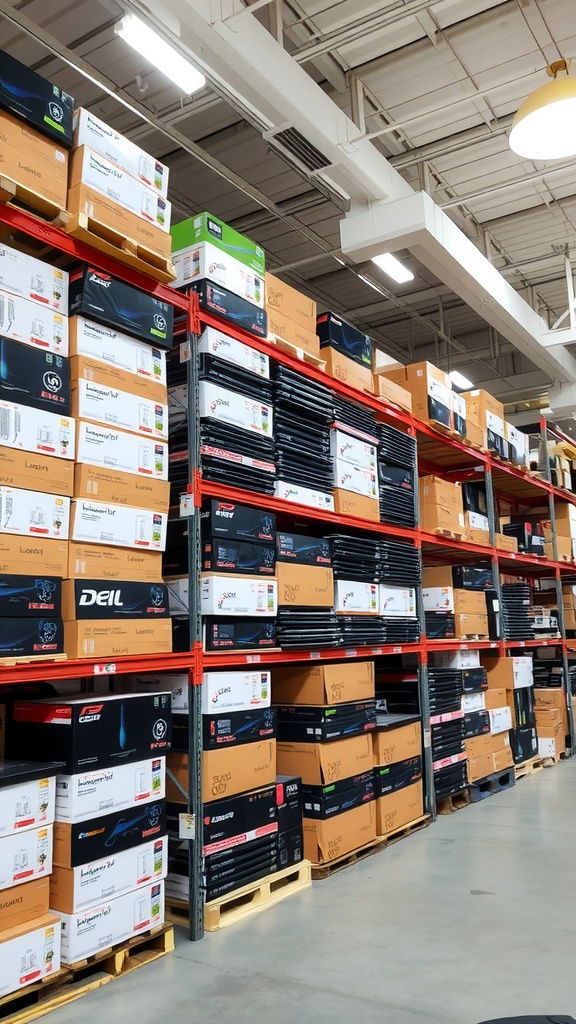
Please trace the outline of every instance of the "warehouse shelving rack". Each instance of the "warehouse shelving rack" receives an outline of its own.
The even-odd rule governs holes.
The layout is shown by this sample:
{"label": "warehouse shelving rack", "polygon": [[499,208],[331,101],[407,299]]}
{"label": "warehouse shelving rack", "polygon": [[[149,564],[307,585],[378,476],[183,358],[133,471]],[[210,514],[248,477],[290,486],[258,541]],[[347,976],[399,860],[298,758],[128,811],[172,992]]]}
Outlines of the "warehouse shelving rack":
{"label": "warehouse shelving rack", "polygon": [[[507,499],[526,507],[548,503],[550,519],[554,524],[554,504],[559,500],[576,504],[576,494],[553,485],[548,471],[543,477],[522,471],[429,426],[370,393],[359,391],[266,341],[257,338],[199,309],[196,294],[184,295],[104,255],[53,226],[13,206],[0,204],[0,234],[3,238],[14,232],[36,241],[35,255],[59,254],[65,259],[88,262],[174,305],[178,330],[181,334],[180,359],[186,363],[189,400],[188,441],[190,476],[187,513],[193,528],[188,530],[190,590],[190,650],[182,653],[119,658],[106,662],[91,659],[0,665],[0,685],[37,680],[80,678],[87,689],[92,677],[109,676],[112,687],[117,676],[140,672],[177,671],[188,673],[190,685],[189,744],[189,800],[195,821],[194,839],[190,844],[190,939],[199,939],[203,935],[201,774],[202,760],[200,685],[206,669],[353,659],[371,659],[403,654],[416,654],[419,662],[419,697],[424,741],[426,810],[435,815],[435,800],[433,787],[427,678],[427,663],[432,652],[471,649],[488,650],[499,656],[547,646],[561,648],[566,688],[568,657],[576,643],[568,641],[561,621],[561,639],[516,641],[494,640],[429,640],[423,635],[420,643],[316,650],[243,653],[210,653],[203,650],[197,581],[200,568],[200,509],[204,498],[216,497],[268,509],[289,520],[331,527],[335,525],[366,535],[378,535],[404,541],[420,549],[427,564],[452,564],[463,559],[491,563],[495,587],[499,588],[500,572],[526,578],[555,578],[560,618],[562,614],[561,578],[570,572],[570,564],[559,561],[554,537],[554,559],[498,550],[494,530],[496,502]],[[194,346],[206,325],[220,329],[284,365],[370,409],[378,418],[417,437],[421,474],[433,473],[454,480],[485,480],[490,528],[487,546],[425,532],[419,525],[412,529],[319,510],[232,486],[226,487],[203,480],[199,467],[198,368]],[[570,742],[574,743],[574,730],[569,701]]]}

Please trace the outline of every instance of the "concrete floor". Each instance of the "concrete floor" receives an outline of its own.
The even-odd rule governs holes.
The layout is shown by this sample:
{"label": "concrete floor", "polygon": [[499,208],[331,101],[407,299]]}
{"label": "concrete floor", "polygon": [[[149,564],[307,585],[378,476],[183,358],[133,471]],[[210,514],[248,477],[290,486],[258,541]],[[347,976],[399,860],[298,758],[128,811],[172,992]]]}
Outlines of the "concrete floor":
{"label": "concrete floor", "polygon": [[573,873],[576,869],[576,758],[519,782],[514,788],[439,820],[429,828],[271,908],[192,944],[178,928],[176,953],[136,971],[50,1017],[51,1024],[100,1024],[101,1020],[155,1024],[159,1021],[255,1024],[467,1024],[510,1015],[556,1013],[576,1016],[576,930],[574,926]]}

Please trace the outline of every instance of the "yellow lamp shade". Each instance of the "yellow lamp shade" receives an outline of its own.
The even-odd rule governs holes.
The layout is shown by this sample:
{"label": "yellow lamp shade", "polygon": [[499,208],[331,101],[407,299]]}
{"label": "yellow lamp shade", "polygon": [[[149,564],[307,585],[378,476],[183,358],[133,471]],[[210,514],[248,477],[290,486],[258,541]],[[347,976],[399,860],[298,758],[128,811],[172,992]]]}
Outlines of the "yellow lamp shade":
{"label": "yellow lamp shade", "polygon": [[565,77],[555,79],[539,88],[524,101],[514,118],[509,138],[510,148],[520,156],[537,161],[554,160],[576,155],[576,79]]}

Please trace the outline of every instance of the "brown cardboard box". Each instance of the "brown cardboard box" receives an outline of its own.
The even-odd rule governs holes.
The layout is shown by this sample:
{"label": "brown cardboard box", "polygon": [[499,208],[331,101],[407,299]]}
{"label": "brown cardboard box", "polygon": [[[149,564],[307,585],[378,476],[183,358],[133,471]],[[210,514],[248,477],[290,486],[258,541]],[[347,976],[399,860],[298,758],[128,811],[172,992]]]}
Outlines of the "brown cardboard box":
{"label": "brown cardboard box", "polygon": [[[171,253],[171,235],[106,197],[87,185],[74,183],[72,175],[68,193],[67,208],[72,215],[84,214],[107,227],[120,236],[133,241],[155,254],[169,258]],[[71,173],[74,166],[74,155],[73,153]]]}
{"label": "brown cardboard box", "polygon": [[[110,387],[163,404],[168,404],[168,394],[166,386],[146,376],[133,374],[111,363],[106,363],[81,355],[74,355],[70,360],[70,377],[73,390],[78,380],[83,379],[106,387]],[[76,334],[76,317],[70,318],[71,334]]]}
{"label": "brown cardboard box", "polygon": [[0,932],[13,928],[47,914],[49,909],[50,883],[50,878],[46,877],[5,889],[0,894]]}
{"label": "brown cardboard box", "polygon": [[484,439],[482,430],[478,421],[473,418],[470,418],[470,411],[467,403],[466,437],[465,442],[466,443],[475,448],[482,448]]}
{"label": "brown cardboard box", "polygon": [[0,485],[15,487],[66,496],[73,496],[74,461],[0,446]]}
{"label": "brown cardboard box", "polygon": [[380,372],[375,371],[373,375],[374,391],[376,395],[407,412],[412,413],[412,396],[409,391]]}
{"label": "brown cardboard box", "polygon": [[470,784],[478,781],[484,779],[492,773],[493,767],[493,753],[486,753],[475,757],[469,757],[467,765],[467,777]]}
{"label": "brown cardboard box", "polygon": [[69,549],[67,570],[59,574],[71,578],[84,578],[139,581],[153,583],[162,581],[162,553],[123,548],[119,547],[72,542],[66,547]]}
{"label": "brown cardboard box", "polygon": [[570,538],[576,538],[576,507],[569,502],[556,501],[555,504],[555,522],[556,532],[559,537]]}
{"label": "brown cardboard box", "polygon": [[374,800],[344,812],[326,820],[303,818],[304,857],[314,864],[327,863],[370,843],[375,839],[377,834]]}
{"label": "brown cardboard box", "polygon": [[534,688],[534,698],[536,710],[550,710],[561,711],[566,709],[566,693],[561,687],[553,688]]}
{"label": "brown cardboard box", "polygon": [[0,116],[0,173],[27,188],[62,210],[66,209],[66,200],[68,181],[68,154],[66,150],[37,131],[2,110]]}
{"label": "brown cardboard box", "polygon": [[422,735],[420,722],[413,722],[401,726],[378,730],[372,733],[372,738],[374,757],[374,764],[379,766],[392,764],[415,757],[420,757],[422,753]]}
{"label": "brown cardboard box", "polygon": [[501,551],[518,553],[518,538],[497,533],[495,536],[495,547]]}
{"label": "brown cardboard box", "polygon": [[371,735],[366,734],[333,741],[329,743],[299,743],[277,742],[277,768],[279,774],[300,776],[305,785],[324,785],[364,773],[373,767],[373,757]]}
{"label": "brown cardboard box", "polygon": [[[446,432],[452,433],[453,419],[451,399],[452,383],[449,376],[429,362],[420,362],[403,367],[393,368],[387,371],[385,366],[381,369],[382,374],[411,392],[414,415],[420,420]],[[434,413],[434,408],[443,410],[440,420],[436,419]],[[429,403],[431,396],[434,400],[434,404]]]}
{"label": "brown cardboard box", "polygon": [[[273,784],[276,778],[276,740],[266,740],[223,749],[204,751],[202,755],[202,798],[204,802],[209,802]],[[187,793],[189,784],[189,771],[188,754],[172,752],[167,755],[167,768]],[[183,803],[183,795],[167,773],[166,788],[166,796],[170,802]]]}
{"label": "brown cardboard box", "polygon": [[512,751],[509,745],[503,747],[496,751],[492,751],[492,772],[494,773],[501,772],[513,767],[514,761]]}
{"label": "brown cardboard box", "polygon": [[449,565],[444,566],[423,566],[423,572],[422,583],[423,589],[440,588],[444,588],[453,587],[452,567]]}
{"label": "brown cardboard box", "polygon": [[321,566],[312,566],[282,562],[276,562],[276,573],[278,584],[278,605],[292,607],[332,607],[334,602],[334,582],[332,569]]}
{"label": "brown cardboard box", "polygon": [[482,756],[492,754],[494,748],[493,741],[494,737],[489,734],[467,738],[465,742],[466,751],[469,759],[474,759],[484,757]]}
{"label": "brown cardboard box", "polygon": [[515,677],[521,665],[523,675],[527,662],[518,660],[517,658],[495,657],[482,651],[481,660],[487,672],[488,687],[501,689],[512,690],[519,687],[515,685]]}
{"label": "brown cardboard box", "polygon": [[475,525],[479,520],[474,514],[467,511],[464,513],[466,540],[471,543],[485,546],[490,545],[490,536],[489,529],[484,529]]}
{"label": "brown cardboard box", "polygon": [[391,793],[387,794],[375,800],[376,808],[376,823],[377,835],[385,835],[412,822],[423,815],[423,787],[422,782],[418,782]]}
{"label": "brown cardboard box", "polygon": [[557,734],[564,736],[564,722],[562,709],[544,709],[536,708],[535,714],[537,731],[539,736],[554,736]]}
{"label": "brown cardboard box", "polygon": [[170,618],[152,619],[136,619],[110,620],[102,619],[70,621],[64,623],[64,650],[69,658],[103,658],[107,660],[124,655],[134,655],[172,653],[172,623]]}
{"label": "brown cardboard box", "polygon": [[488,424],[492,424],[492,429],[504,439],[505,435],[504,416],[504,407],[500,402],[487,392],[481,389],[476,389],[464,394],[467,410],[467,415],[478,424],[482,433],[482,447],[488,449]]}
{"label": "brown cardboard box", "polygon": [[371,371],[366,367],[359,364],[329,346],[322,348],[322,356],[326,363],[326,373],[339,381],[362,391],[373,392],[373,380]]}
{"label": "brown cardboard box", "polygon": [[453,589],[454,609],[456,615],[472,615],[487,616],[485,591],[473,591],[466,589]]}
{"label": "brown cardboard box", "polygon": [[486,710],[494,710],[508,706],[507,705],[507,691],[502,688],[497,688],[488,686],[490,687],[484,692],[484,701]]}
{"label": "brown cardboard box", "polygon": [[373,498],[340,488],[335,488],[333,492],[335,511],[344,515],[356,516],[371,521],[380,522],[380,508],[378,499]]}
{"label": "brown cardboard box", "polygon": [[374,662],[351,660],[343,662],[273,668],[272,675],[273,704],[329,705],[373,699],[375,692],[375,683]]}
{"label": "brown cardboard box", "polygon": [[74,497],[91,498],[100,501],[146,509],[157,512],[168,512],[170,501],[170,482],[150,479],[144,476],[128,473],[113,469],[107,469],[76,462],[74,469]]}
{"label": "brown cardboard box", "polygon": [[455,638],[461,638],[476,635],[484,638],[488,638],[489,632],[488,618],[487,614],[475,614],[455,614]]}
{"label": "brown cardboard box", "polygon": [[316,330],[316,317],[317,309],[316,302],[271,274],[265,273],[265,284],[266,308],[269,315],[273,312],[284,315],[296,324],[315,334]]}
{"label": "brown cardboard box", "polygon": [[451,482],[435,476],[427,476],[420,479],[420,511],[421,527],[424,531],[433,532],[440,530],[447,530],[465,537],[465,526],[461,486],[458,482]]}
{"label": "brown cardboard box", "polygon": [[65,577],[67,573],[69,544],[65,541],[5,535],[0,535],[0,574],[35,574],[41,569],[44,574]]}
{"label": "brown cardboard box", "polygon": [[294,346],[320,358],[320,348],[319,339],[314,330],[308,330],[278,311],[267,307],[268,329],[269,335],[275,335]]}

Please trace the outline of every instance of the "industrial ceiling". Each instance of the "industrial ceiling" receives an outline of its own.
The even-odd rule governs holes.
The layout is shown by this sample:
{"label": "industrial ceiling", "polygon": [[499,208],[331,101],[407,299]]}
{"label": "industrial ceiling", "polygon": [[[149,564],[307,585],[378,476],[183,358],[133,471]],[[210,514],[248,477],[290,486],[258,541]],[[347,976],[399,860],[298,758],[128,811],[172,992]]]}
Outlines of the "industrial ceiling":
{"label": "industrial ceiling", "polygon": [[[576,251],[576,159],[539,164],[517,157],[507,146],[511,119],[524,98],[546,80],[545,65],[561,57],[576,57],[575,0],[262,0],[189,0],[190,24],[201,6],[210,12],[209,21],[224,23],[230,36],[242,24],[245,29],[254,19],[309,77],[311,90],[318,88],[355,124],[351,150],[369,141],[379,157],[385,157],[412,190],[426,192],[551,327],[567,308],[565,259]],[[234,74],[215,69],[203,91],[187,98],[115,36],[114,25],[125,13],[146,9],[136,0],[0,0],[0,45],[75,96],[76,100],[170,165],[174,220],[207,209],[258,240],[266,249],[270,269],[369,332],[381,349],[404,362],[428,358],[447,369],[459,369],[477,386],[485,387],[510,405],[546,397],[555,371],[530,357],[447,285],[441,272],[405,250],[396,253],[416,275],[411,282],[398,286],[371,263],[353,263],[341,254],[340,223],[351,203],[338,180],[305,171],[296,155],[279,150],[278,141],[240,101]],[[168,33],[174,31],[174,11],[183,25],[187,3],[149,4]],[[206,44],[199,37],[195,53],[209,63]],[[277,87],[283,88],[283,64],[279,62]]]}

